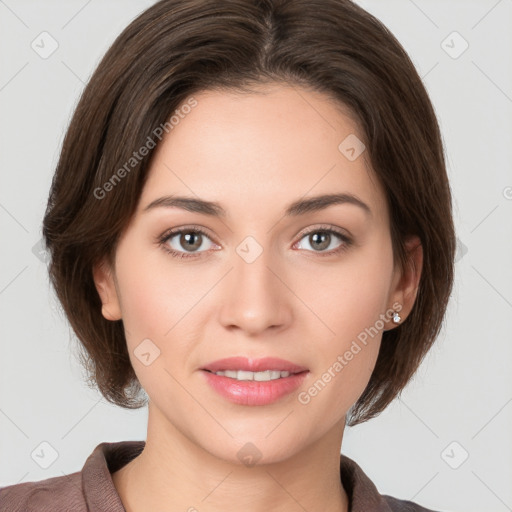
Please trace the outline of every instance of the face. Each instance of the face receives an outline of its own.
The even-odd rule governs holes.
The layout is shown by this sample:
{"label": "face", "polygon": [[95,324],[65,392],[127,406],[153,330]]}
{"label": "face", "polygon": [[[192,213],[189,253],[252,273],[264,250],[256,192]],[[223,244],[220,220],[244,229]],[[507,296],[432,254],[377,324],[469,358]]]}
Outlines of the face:
{"label": "face", "polygon": [[[394,266],[386,198],[363,153],[356,158],[362,136],[356,123],[326,96],[303,89],[274,85],[249,94],[207,91],[194,95],[197,105],[175,125],[157,148],[136,213],[119,241],[113,269],[98,266],[93,275],[103,303],[103,315],[110,320],[123,319],[132,366],[150,399],[150,419],[169,432],[177,432],[202,449],[220,459],[238,462],[240,449],[250,442],[256,446],[264,463],[281,461],[312,445],[334,431],[342,431],[346,413],[366,387],[378,355],[382,331],[393,328],[391,309],[395,306],[403,320],[411,306],[416,282]],[[279,358],[304,371],[269,382],[241,382],[230,376],[215,376],[204,368],[219,360],[232,357],[247,358],[249,364],[264,358]],[[310,202],[314,197],[338,195],[338,202]],[[196,203],[170,202],[169,196],[193,199]],[[255,370],[271,369],[272,363],[263,361]],[[237,370],[220,365],[216,369]],[[216,203],[214,207],[197,201]]]}

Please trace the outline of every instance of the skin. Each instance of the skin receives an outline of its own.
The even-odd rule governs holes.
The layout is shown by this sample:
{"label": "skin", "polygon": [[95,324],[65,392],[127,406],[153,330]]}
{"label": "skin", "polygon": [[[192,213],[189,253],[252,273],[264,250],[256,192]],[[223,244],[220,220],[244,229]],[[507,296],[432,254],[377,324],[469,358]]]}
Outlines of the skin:
{"label": "skin", "polygon": [[[103,304],[102,314],[109,320],[123,319],[132,365],[149,398],[147,441],[142,454],[111,476],[127,511],[247,511],[348,510],[347,495],[340,481],[339,456],[347,412],[365,389],[376,361],[382,332],[371,340],[307,405],[298,402],[298,395],[312,386],[361,333],[397,302],[403,322],[415,301],[423,254],[417,238],[408,239],[410,265],[401,270],[393,260],[388,211],[383,190],[368,165],[365,154],[350,162],[337,147],[351,133],[363,138],[356,122],[324,94],[281,84],[271,84],[250,93],[206,91],[194,95],[198,103],[158,145],[137,210],[118,245],[113,269],[105,261],[94,269],[94,280]],[[229,356],[280,357],[310,369],[299,390],[268,406],[234,405],[209,387],[200,368],[212,361]],[[198,225],[209,231],[194,258],[174,259],[157,240],[166,230]],[[369,206],[371,214],[352,204],[340,204],[296,217],[284,217],[285,207],[300,198],[335,193],[351,193]],[[153,200],[174,193],[219,202],[227,212],[225,219],[165,206],[143,211]],[[340,229],[354,241],[340,253],[331,253],[345,242],[333,235],[329,244],[318,251],[311,237],[300,233],[324,225]],[[250,265],[235,250],[247,236],[253,236],[264,252]],[[143,365],[133,352],[148,337],[161,352],[149,366]],[[245,466],[236,453],[250,441],[262,455],[254,466]],[[179,234],[165,244],[187,255]],[[396,326],[387,320],[383,331]]]}

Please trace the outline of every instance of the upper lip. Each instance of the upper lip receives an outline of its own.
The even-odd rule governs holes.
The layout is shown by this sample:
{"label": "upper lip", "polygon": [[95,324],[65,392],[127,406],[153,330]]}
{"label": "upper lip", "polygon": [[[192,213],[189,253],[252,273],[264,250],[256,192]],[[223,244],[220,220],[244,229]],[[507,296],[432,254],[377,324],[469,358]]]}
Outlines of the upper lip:
{"label": "upper lip", "polygon": [[217,360],[208,364],[200,369],[214,372],[230,370],[237,370],[257,372],[269,370],[278,371],[287,371],[291,373],[299,373],[307,370],[307,368],[279,358],[272,357],[268,357],[257,359],[253,359],[241,356],[237,357],[231,357]]}

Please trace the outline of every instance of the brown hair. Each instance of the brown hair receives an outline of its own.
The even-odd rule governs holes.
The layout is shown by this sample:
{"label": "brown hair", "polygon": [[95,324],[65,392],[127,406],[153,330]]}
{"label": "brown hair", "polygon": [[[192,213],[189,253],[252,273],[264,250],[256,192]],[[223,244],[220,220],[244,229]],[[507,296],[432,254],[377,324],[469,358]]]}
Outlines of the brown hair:
{"label": "brown hair", "polygon": [[[365,390],[350,412],[349,425],[363,422],[381,412],[404,387],[439,334],[452,286],[455,244],[450,190],[445,167],[442,141],[434,110],[421,80],[406,52],[383,24],[350,0],[161,0],[141,14],[117,38],[99,64],[83,92],[66,134],[52,184],[42,230],[50,258],[49,274],[58,297],[83,349],[81,356],[91,383],[97,386],[106,399],[125,408],[137,408],[147,403],[139,397],[142,389],[129,360],[122,320],[110,322],[101,315],[101,302],[92,278],[92,267],[106,255],[113,264],[116,243],[134,213],[148,173],[153,148],[124,174],[122,184],[111,181],[117,170],[123,168],[158,126],[164,126],[171,114],[195,92],[211,89],[250,91],[250,85],[277,82],[292,84],[323,92],[354,113],[362,129],[371,166],[384,188],[390,212],[393,251],[402,265],[406,264],[404,241],[410,233],[419,236],[423,247],[423,267],[416,301],[404,324],[384,333],[377,363]],[[97,192],[107,183],[111,183],[106,194]]]}

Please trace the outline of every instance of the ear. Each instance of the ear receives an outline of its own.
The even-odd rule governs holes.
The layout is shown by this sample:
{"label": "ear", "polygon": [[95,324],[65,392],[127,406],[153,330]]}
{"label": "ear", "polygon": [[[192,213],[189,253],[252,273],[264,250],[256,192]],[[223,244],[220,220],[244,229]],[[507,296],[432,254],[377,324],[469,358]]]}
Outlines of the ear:
{"label": "ear", "polygon": [[93,279],[102,303],[102,314],[105,319],[113,321],[120,320],[122,317],[119,298],[116,286],[114,274],[109,263],[105,259],[93,267]]}
{"label": "ear", "polygon": [[[397,265],[393,282],[393,287],[391,291],[390,300],[391,304],[390,309],[399,312],[401,318],[400,323],[404,321],[409,314],[413,307],[416,299],[423,265],[423,249],[419,237],[415,236],[411,236],[405,241],[406,263],[403,269]],[[399,325],[391,322],[390,327]]]}

